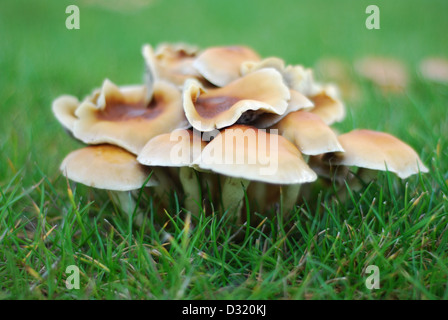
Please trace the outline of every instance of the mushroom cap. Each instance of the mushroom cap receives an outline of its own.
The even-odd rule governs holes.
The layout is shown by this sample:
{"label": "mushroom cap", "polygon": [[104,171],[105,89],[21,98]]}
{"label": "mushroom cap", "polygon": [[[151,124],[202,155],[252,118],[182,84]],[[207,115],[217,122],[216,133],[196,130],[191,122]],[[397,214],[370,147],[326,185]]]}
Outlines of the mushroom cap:
{"label": "mushroom cap", "polygon": [[187,79],[192,78],[202,78],[201,74],[193,66],[198,50],[196,47],[187,45],[182,43],[174,44],[168,44],[164,43],[157,46],[155,50],[148,44],[144,45],[142,49],[146,67],[146,78],[151,80],[151,76],[155,80],[159,79],[166,80],[173,83],[178,86],[182,86]]}
{"label": "mushroom cap", "polygon": [[318,116],[328,125],[341,121],[345,118],[346,112],[345,107],[343,103],[339,98],[338,90],[335,86],[331,85],[327,85],[322,87],[319,93],[309,97],[314,104],[314,108],[309,111]]}
{"label": "mushroom cap", "polygon": [[428,80],[444,83],[448,83],[448,59],[439,57],[429,57],[422,60],[419,66],[420,71],[423,77]]}
{"label": "mushroom cap", "polygon": [[366,57],[355,62],[355,69],[359,75],[368,79],[377,85],[385,89],[395,91],[399,91],[406,87],[408,80],[408,73],[405,66],[399,61],[391,58],[379,57]]}
{"label": "mushroom cap", "polygon": [[310,68],[306,68],[301,65],[286,65],[282,59],[275,57],[270,57],[259,61],[246,61],[241,66],[241,74],[245,75],[255,71],[267,68],[272,68],[280,72],[286,85],[294,91],[299,92],[307,96],[311,96],[317,93],[321,89],[319,84],[314,81],[313,72]]}
{"label": "mushroom cap", "polygon": [[159,135],[153,138],[144,146],[137,159],[141,164],[153,166],[178,167],[187,166],[191,166],[194,160],[199,156],[207,143],[203,141],[200,135],[192,130],[179,129],[169,133]]}
{"label": "mushroom cap", "polygon": [[287,83],[288,87],[301,93],[309,97],[316,94],[320,88],[319,84],[315,82],[313,73],[312,69],[303,67],[302,65],[289,65],[284,68],[282,73],[285,81]]}
{"label": "mushroom cap", "polygon": [[295,90],[290,89],[290,100],[288,101],[288,105],[285,112],[281,115],[273,113],[264,113],[257,116],[251,124],[252,125],[258,128],[267,128],[272,126],[276,124],[280,121],[286,116],[290,113],[303,109],[311,109],[314,107],[314,103],[306,97],[306,96]]}
{"label": "mushroom cap", "polygon": [[68,95],[63,95],[54,100],[52,104],[52,110],[56,118],[63,126],[63,127],[71,132],[73,132],[75,122],[78,118],[74,115],[76,110],[80,104],[79,100],[75,97]]}
{"label": "mushroom cap", "polygon": [[[71,180],[96,188],[118,191],[127,191],[139,189],[143,186],[150,173],[150,168],[144,166],[137,162],[136,157],[132,154],[118,147],[110,145],[99,145],[95,146],[90,146],[71,152],[62,162],[60,169],[65,176]],[[145,186],[154,186],[158,185],[158,181],[152,175]]]}
{"label": "mushroom cap", "polygon": [[258,60],[246,61],[241,64],[240,71],[241,75],[245,75],[252,72],[262,69],[267,68],[273,68],[282,73],[285,67],[285,64],[283,60],[279,58],[275,57],[269,57],[260,61]]}
{"label": "mushroom cap", "polygon": [[158,76],[156,65],[155,57],[153,48],[147,44],[142,47],[142,54],[144,58],[145,63],[144,82],[146,86],[146,102],[149,102],[151,99],[153,94],[154,84]]}
{"label": "mushroom cap", "polygon": [[368,130],[360,129],[339,136],[338,140],[346,152],[340,153],[335,153],[333,158],[329,158],[332,164],[348,166],[354,166],[376,170],[389,171],[396,173],[399,177],[403,179],[419,172],[428,172],[428,170],[422,162],[417,154],[411,147],[392,135],[386,133]]}
{"label": "mushroom cap", "polygon": [[222,87],[232,82],[240,77],[241,64],[246,61],[257,61],[261,59],[256,52],[249,48],[244,46],[227,46],[225,47],[212,47],[205,50],[197,57],[193,64],[193,65],[200,73],[203,77],[216,86]]}
{"label": "mushroom cap", "polygon": [[344,150],[340,144],[336,135],[330,127],[324,123],[320,117],[312,113],[303,110],[290,113],[275,126],[279,131],[280,134],[298,147],[303,154],[314,155],[331,152],[342,152]]}
{"label": "mushroom cap", "polygon": [[160,134],[172,131],[177,128],[186,128],[188,124],[182,111],[181,93],[174,85],[158,80],[154,85],[154,93],[150,104],[145,104],[146,86],[130,86],[119,88],[106,79],[103,85],[101,93],[97,99],[96,104],[88,99],[81,104],[76,111],[77,120],[74,125],[74,136],[84,142],[90,144],[98,144],[107,143],[119,146],[137,155],[149,139]]}
{"label": "mushroom cap", "polygon": [[196,159],[195,163],[199,168],[212,171],[223,175],[274,184],[296,184],[310,182],[317,179],[316,174],[311,170],[303,159],[301,154],[295,146],[283,137],[253,127],[242,125],[235,125],[221,131],[202,151],[200,158]]}
{"label": "mushroom cap", "polygon": [[154,53],[158,56],[162,55],[166,55],[172,57],[186,56],[190,57],[195,56],[199,53],[199,49],[196,45],[192,45],[187,43],[181,42],[171,43],[167,42],[163,42],[159,44],[158,44]]}
{"label": "mushroom cap", "polygon": [[183,92],[183,105],[186,117],[195,129],[202,131],[210,131],[216,128],[219,129],[236,123],[240,118],[242,114],[250,110],[257,111],[260,113],[274,113],[279,115],[284,114],[287,108],[290,97],[290,91],[283,82],[280,73],[273,69],[268,68],[254,72],[236,80],[224,87],[214,89],[206,90],[196,81],[192,79],[186,81]]}

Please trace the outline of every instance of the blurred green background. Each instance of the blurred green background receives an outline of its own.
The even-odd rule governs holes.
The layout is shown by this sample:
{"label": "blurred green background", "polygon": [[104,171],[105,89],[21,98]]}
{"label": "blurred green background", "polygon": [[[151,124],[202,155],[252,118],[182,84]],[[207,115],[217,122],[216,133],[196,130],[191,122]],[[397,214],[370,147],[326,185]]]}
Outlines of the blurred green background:
{"label": "blurred green background", "polygon": [[[82,98],[100,85],[106,77],[119,84],[142,82],[143,60],[140,53],[142,44],[180,41],[205,46],[229,44],[243,44],[251,46],[263,56],[280,56],[288,62],[312,66],[322,57],[338,57],[350,62],[359,57],[375,54],[398,58],[407,63],[412,69],[421,58],[429,55],[446,56],[448,45],[446,39],[448,2],[443,0],[343,1],[305,1],[187,0],[143,0],[121,1],[92,0],[76,1],[52,0],[27,1],[19,0],[1,0],[0,5],[0,102],[2,114],[0,118],[0,183],[4,183],[18,170],[24,167],[26,180],[34,174],[37,166],[51,177],[58,174],[58,166],[64,155],[78,144],[67,137],[51,113],[51,101],[61,94],[71,94]],[[389,100],[371,101],[378,113],[373,114],[366,103],[361,108],[348,104],[351,116],[339,128],[350,129],[356,124],[373,129],[388,129],[392,133],[400,133],[400,124],[393,120]],[[381,11],[381,30],[366,30],[366,8],[370,4],[377,4]],[[66,7],[75,3],[80,9],[80,30],[69,30],[65,27]],[[396,118],[406,122],[412,119],[408,111],[397,107]],[[434,112],[434,120],[438,121],[445,113]],[[414,146],[422,141],[406,140]],[[415,126],[422,126],[417,116]],[[392,120],[389,124],[382,117]]]}

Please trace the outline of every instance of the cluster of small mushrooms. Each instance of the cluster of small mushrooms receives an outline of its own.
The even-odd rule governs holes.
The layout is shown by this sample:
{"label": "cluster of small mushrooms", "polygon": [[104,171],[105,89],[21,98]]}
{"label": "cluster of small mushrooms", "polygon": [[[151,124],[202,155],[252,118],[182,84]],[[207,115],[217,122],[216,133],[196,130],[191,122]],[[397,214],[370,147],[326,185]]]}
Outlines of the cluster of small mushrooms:
{"label": "cluster of small mushrooms", "polygon": [[250,48],[242,46],[212,47],[203,50],[184,44],[161,44],[154,49],[149,45],[142,46],[145,65],[144,84],[119,86],[106,79],[100,87],[82,101],[72,96],[64,95],[54,101],[52,107],[55,116],[70,134],[88,146],[70,153],[62,162],[61,171],[69,179],[95,188],[113,191],[128,210],[132,210],[129,194],[145,189],[163,204],[168,193],[178,192],[184,209],[197,215],[203,213],[207,201],[238,216],[247,194],[251,204],[260,212],[281,206],[285,212],[297,204],[301,185],[315,181],[319,176],[330,180],[337,171],[337,179],[354,179],[352,167],[362,168],[357,171],[356,178],[363,177],[368,178],[371,170],[393,171],[401,178],[428,171],[415,151],[402,141],[386,133],[367,130],[356,130],[339,135],[329,126],[344,119],[345,108],[334,85],[318,83],[313,78],[312,70],[299,65],[286,65],[284,61],[276,57],[262,58]]}

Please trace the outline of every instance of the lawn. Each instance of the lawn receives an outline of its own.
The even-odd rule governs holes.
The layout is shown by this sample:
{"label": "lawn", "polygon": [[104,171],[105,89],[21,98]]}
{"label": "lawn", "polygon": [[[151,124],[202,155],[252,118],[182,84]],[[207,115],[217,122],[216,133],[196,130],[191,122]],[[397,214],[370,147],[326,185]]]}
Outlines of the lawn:
{"label": "lawn", "polygon": [[[420,60],[428,56],[448,56],[448,43],[446,39],[448,3],[444,0],[352,1],[268,1],[144,0],[104,6],[105,1],[47,1],[1,0],[0,8],[0,299],[448,299],[448,235],[447,231],[448,157],[448,86],[423,79],[416,68]],[[148,197],[148,218],[141,227],[132,224],[125,213],[113,205],[107,193],[68,182],[59,172],[60,163],[67,153],[82,146],[66,134],[51,112],[51,102],[63,93],[83,98],[107,78],[121,85],[142,82],[143,66],[141,47],[144,43],[191,42],[200,46],[243,44],[253,47],[263,56],[280,56],[287,62],[312,67],[323,57],[336,57],[350,63],[367,55],[380,55],[400,59],[410,70],[410,82],[404,94],[385,94],[371,83],[352,73],[362,98],[346,101],[348,113],[346,119],[334,127],[342,133],[361,127],[388,132],[407,142],[417,151],[430,172],[403,180],[390,173],[380,172],[376,180],[357,192],[349,192],[347,201],[338,200],[332,187],[322,188],[311,200],[299,202],[286,222],[280,214],[260,215],[261,224],[236,226],[218,212],[189,222],[174,194],[164,222],[154,217],[152,199]],[[381,30],[367,30],[365,8],[374,3],[381,9]],[[80,30],[69,30],[65,28],[66,7],[74,2],[80,7]],[[365,286],[368,265],[377,265],[380,272],[380,289],[369,289]],[[80,289],[68,289],[65,282],[69,265],[80,267]]]}

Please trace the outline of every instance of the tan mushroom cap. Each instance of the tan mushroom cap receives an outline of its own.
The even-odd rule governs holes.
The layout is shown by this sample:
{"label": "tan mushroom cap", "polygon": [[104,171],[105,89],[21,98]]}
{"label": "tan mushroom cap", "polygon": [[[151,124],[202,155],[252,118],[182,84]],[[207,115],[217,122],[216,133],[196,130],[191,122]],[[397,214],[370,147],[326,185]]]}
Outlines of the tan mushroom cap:
{"label": "tan mushroom cap", "polygon": [[266,68],[273,68],[282,73],[285,68],[285,64],[283,60],[279,58],[275,57],[269,57],[260,61],[256,60],[246,61],[241,64],[240,71],[241,75],[245,75],[258,70]]}
{"label": "tan mushroom cap", "polygon": [[56,118],[63,126],[65,128],[71,132],[73,132],[75,122],[77,118],[75,115],[76,110],[80,104],[79,100],[72,96],[67,95],[63,95],[54,100],[52,104],[52,110]]}
{"label": "tan mushroom cap", "polygon": [[201,74],[193,67],[193,63],[195,60],[198,52],[197,48],[185,44],[180,43],[176,44],[160,44],[155,50],[148,44],[144,45],[142,51],[147,70],[146,75],[151,79],[157,80],[160,79],[169,81],[178,86],[182,86],[187,79],[192,78],[202,78]]}
{"label": "tan mushroom cap", "polygon": [[149,102],[152,97],[154,88],[153,88],[158,76],[155,57],[153,48],[149,45],[144,45],[142,48],[142,54],[144,58],[145,63],[144,82],[146,86],[146,101]]}
{"label": "tan mushroom cap", "polygon": [[[270,57],[257,62],[249,61],[242,64],[241,71],[243,75],[267,68],[272,68],[281,73],[284,83],[290,88],[291,98],[288,109],[284,114],[279,116],[273,115],[266,115],[254,122],[256,126],[262,128],[264,123],[263,118],[267,120],[265,123],[272,121],[272,125],[279,121],[285,116],[290,113],[302,109],[314,107],[310,110],[321,118],[327,124],[331,124],[342,120],[345,116],[345,107],[339,97],[339,91],[334,85],[330,84],[323,85],[315,81],[312,69],[304,67],[300,65],[285,65],[284,61],[275,57]],[[301,101],[299,107],[296,106],[298,101]]]}
{"label": "tan mushroom cap", "polygon": [[221,88],[206,90],[196,81],[191,79],[185,83],[183,94],[183,103],[185,114],[187,118],[194,128],[200,131],[210,131],[232,125],[237,122],[244,113],[250,110],[266,113],[284,114],[287,108],[290,97],[290,92],[283,82],[280,73],[273,69],[264,69],[249,74],[236,80],[225,87]]}
{"label": "tan mushroom cap", "polygon": [[314,95],[309,97],[314,104],[314,108],[309,111],[318,116],[328,125],[338,122],[342,121],[345,117],[346,113],[345,106],[338,96],[339,96],[337,88],[331,85],[326,85],[321,88],[320,92]]}
{"label": "tan mushroom cap", "polygon": [[266,133],[266,131],[253,127],[242,125],[235,125],[221,131],[204,149],[200,158],[195,160],[195,163],[202,169],[211,171],[228,176],[269,183],[274,184],[296,184],[310,182],[317,179],[316,174],[311,170],[303,159],[301,154],[295,146],[287,140],[279,135]]}
{"label": "tan mushroom cap", "polygon": [[299,92],[307,96],[315,95],[321,88],[319,84],[314,81],[313,73],[312,69],[303,67],[302,65],[286,65],[282,59],[275,57],[269,57],[259,61],[250,61],[244,62],[241,66],[241,74],[245,75],[255,71],[261,70],[267,68],[272,68],[280,72],[286,85],[294,91]]}
{"label": "tan mushroom cap", "polygon": [[221,87],[225,86],[241,76],[240,72],[242,63],[246,61],[256,61],[260,60],[259,55],[250,48],[242,46],[228,46],[226,47],[211,47],[202,52],[196,59],[193,65],[200,73],[205,78],[214,85]]}
{"label": "tan mushroom cap", "polygon": [[403,63],[395,59],[382,57],[367,57],[357,61],[355,64],[355,70],[362,76],[370,80],[377,85],[387,90],[396,91],[400,91],[406,87],[408,80],[408,73],[406,68]]}
{"label": "tan mushroom cap", "polygon": [[280,134],[298,147],[303,154],[314,155],[331,152],[340,152],[344,150],[340,144],[336,135],[330,127],[324,123],[320,117],[309,112],[303,111],[296,111],[289,114],[278,123],[274,128],[278,129]]}
{"label": "tan mushroom cap", "polygon": [[179,167],[192,165],[194,160],[200,155],[203,149],[207,144],[197,132],[193,132],[193,130],[179,129],[170,133],[162,134],[151,139],[142,150],[137,159],[141,164],[153,166]]}
{"label": "tan mushroom cap", "polygon": [[[118,147],[110,145],[98,145],[96,146],[90,146],[71,152],[62,162],[60,169],[65,176],[71,180],[96,188],[117,191],[129,191],[138,189],[142,187],[149,176],[150,172],[150,168],[144,166],[137,162],[136,157],[132,154]],[[145,186],[154,186],[158,185],[158,181],[152,175]]]}
{"label": "tan mushroom cap", "polygon": [[423,77],[429,80],[444,83],[448,83],[448,59],[439,57],[428,57],[421,61],[419,68],[421,73]]}
{"label": "tan mushroom cap", "polygon": [[308,97],[315,95],[320,89],[320,85],[315,81],[312,69],[303,67],[302,65],[289,65],[284,68],[282,73],[285,81],[287,83],[288,87],[299,92],[300,92]]}
{"label": "tan mushroom cap", "polygon": [[195,56],[200,52],[199,48],[195,45],[190,44],[182,42],[171,43],[167,42],[163,42],[159,44],[158,44],[156,48],[155,53],[157,55],[165,55],[177,57],[180,55],[183,56]]}
{"label": "tan mushroom cap", "polygon": [[396,173],[401,178],[406,178],[419,172],[428,172],[428,170],[424,165],[417,154],[411,147],[392,135],[386,133],[367,130],[354,130],[350,132],[339,136],[338,139],[345,151],[344,153],[336,153],[334,157],[329,160],[334,164],[349,166],[354,166],[376,170],[389,171]]}
{"label": "tan mushroom cap", "polygon": [[257,116],[250,124],[258,128],[267,128],[272,126],[276,124],[289,114],[289,113],[304,109],[308,110],[314,108],[314,103],[304,95],[297,91],[290,89],[290,100],[288,101],[288,105],[285,112],[280,115],[273,113],[264,113]]}
{"label": "tan mushroom cap", "polygon": [[137,155],[149,139],[160,134],[172,131],[177,128],[186,128],[188,124],[182,111],[181,93],[175,86],[163,81],[159,81],[154,84],[154,94],[150,103],[146,105],[145,100],[146,90],[144,86],[131,86],[119,88],[109,81],[105,80],[101,93],[97,99],[96,104],[88,100],[83,102],[76,111],[77,120],[74,126],[74,136],[84,142],[90,144],[96,144],[107,143],[119,146]]}

